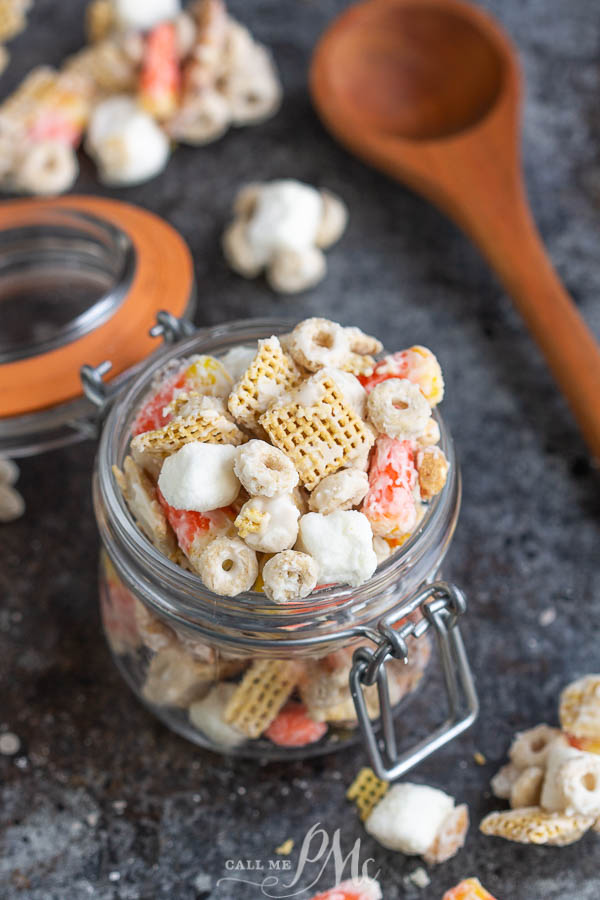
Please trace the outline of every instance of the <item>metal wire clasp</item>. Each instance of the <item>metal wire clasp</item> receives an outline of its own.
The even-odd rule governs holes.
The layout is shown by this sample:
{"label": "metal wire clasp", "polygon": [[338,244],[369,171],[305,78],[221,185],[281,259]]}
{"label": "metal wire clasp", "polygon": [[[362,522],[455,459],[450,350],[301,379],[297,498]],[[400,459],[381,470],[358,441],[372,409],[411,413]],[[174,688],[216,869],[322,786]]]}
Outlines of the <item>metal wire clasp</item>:
{"label": "metal wire clasp", "polygon": [[[476,719],[478,712],[478,700],[457,621],[466,609],[466,598],[457,586],[443,582],[437,582],[423,587],[382,619],[376,629],[366,629],[362,632],[377,645],[375,651],[363,646],[355,651],[350,676],[350,687],[363,737],[373,770],[379,778],[390,781],[398,778],[468,728]],[[448,701],[448,717],[438,729],[411,749],[398,754],[385,662],[390,657],[407,661],[409,653],[406,640],[410,636],[420,638],[429,628],[433,628],[438,646]],[[383,736],[381,747],[368,714],[363,687],[377,683]],[[394,622],[401,621],[419,608],[423,617],[416,622],[408,619],[398,628],[393,627]]]}

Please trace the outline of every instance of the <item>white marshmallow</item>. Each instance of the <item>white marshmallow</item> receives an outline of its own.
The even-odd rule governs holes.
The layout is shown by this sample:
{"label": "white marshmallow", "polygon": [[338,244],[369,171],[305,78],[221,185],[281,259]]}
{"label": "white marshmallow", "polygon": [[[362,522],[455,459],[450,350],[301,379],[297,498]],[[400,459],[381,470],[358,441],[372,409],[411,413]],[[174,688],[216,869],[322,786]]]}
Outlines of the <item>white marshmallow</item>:
{"label": "white marshmallow", "polygon": [[345,583],[355,586],[362,584],[372,575],[377,567],[377,558],[372,546],[373,534],[369,521],[362,513],[352,510],[338,510],[328,515],[311,512],[301,517],[299,527],[299,547],[313,557],[319,566],[319,582],[324,583]]}
{"label": "white marshmallow", "polygon": [[87,132],[86,149],[98,166],[100,179],[107,184],[122,185],[133,185],[149,179],[159,174],[165,167],[170,154],[170,146],[168,138],[150,115],[140,108],[134,99],[123,95],[108,98],[97,105],[92,114]]}
{"label": "white marshmallow", "polygon": [[[271,498],[265,497],[253,497],[243,505],[235,524],[239,529],[239,533],[249,547],[260,552],[275,553],[292,548],[297,540],[299,511],[292,495],[280,495]],[[256,522],[256,530],[247,530],[246,523],[252,524]]]}
{"label": "white marshmallow", "polygon": [[240,346],[233,347],[220,360],[223,365],[231,377],[235,384],[239,381],[255,358],[257,353],[256,344],[254,347]]}
{"label": "white marshmallow", "polygon": [[194,703],[189,708],[189,716],[191,723],[203,733],[207,739],[215,744],[224,748],[232,748],[244,742],[246,737],[224,721],[224,710],[238,686],[233,683],[222,682],[215,685],[205,698]]}
{"label": "white marshmallow", "polygon": [[257,264],[265,265],[276,251],[286,249],[302,251],[314,246],[319,226],[322,210],[322,200],[320,194],[315,188],[290,179],[275,181],[261,185],[253,215],[246,227],[247,241],[253,249]]}
{"label": "white marshmallow", "polygon": [[175,19],[181,9],[179,0],[113,0],[115,16],[121,26],[138,30],[147,30],[163,21]]}
{"label": "white marshmallow", "polygon": [[454,799],[443,791],[427,786],[410,783],[394,784],[365,821],[365,829],[384,847],[410,855],[420,855],[426,853],[433,843],[444,821],[454,808]]}
{"label": "white marshmallow", "polygon": [[191,510],[205,512],[226,506],[235,500],[240,489],[240,483],[235,474],[233,467],[236,448],[232,446],[197,442],[190,442],[164,461],[158,481],[159,488],[168,504],[177,509]]}

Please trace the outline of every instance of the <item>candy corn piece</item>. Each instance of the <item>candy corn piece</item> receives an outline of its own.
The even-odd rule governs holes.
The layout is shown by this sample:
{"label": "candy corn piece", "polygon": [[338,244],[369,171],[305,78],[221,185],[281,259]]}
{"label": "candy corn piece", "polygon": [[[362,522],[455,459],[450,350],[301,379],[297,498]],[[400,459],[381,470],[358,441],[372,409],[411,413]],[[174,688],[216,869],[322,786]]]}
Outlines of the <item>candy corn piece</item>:
{"label": "candy corn piece", "polygon": [[382,900],[381,888],[377,882],[369,878],[362,878],[358,880],[351,880],[343,882],[327,891],[318,894],[311,898],[311,900]]}
{"label": "candy corn piece", "polygon": [[443,900],[496,900],[481,884],[477,878],[469,878],[464,880],[444,894]]}
{"label": "candy corn piece", "polygon": [[323,722],[316,722],[308,716],[305,706],[299,703],[290,702],[281,710],[263,734],[276,745],[284,747],[299,747],[308,745],[317,742],[327,731],[327,724]]}
{"label": "candy corn piece", "polygon": [[441,368],[434,354],[427,348],[420,346],[414,346],[408,349],[386,357],[377,363],[369,375],[358,375],[359,379],[368,393],[379,383],[390,378],[406,378],[418,385],[431,406],[435,406],[443,399],[444,391],[444,383]]}
{"label": "candy corn piece", "polygon": [[401,537],[412,531],[417,520],[417,512],[414,494],[417,478],[414,449],[410,441],[402,441],[381,435],[376,441],[369,472],[369,489],[364,499],[361,510],[370,521],[374,534],[389,537]]}
{"label": "candy corn piece", "polygon": [[157,488],[157,497],[165,513],[167,519],[176,536],[178,544],[190,563],[194,568],[202,553],[214,538],[232,532],[232,525],[235,515],[229,507],[202,513],[190,510],[180,510],[170,506]]}
{"label": "candy corn piece", "polygon": [[157,390],[147,399],[138,412],[131,429],[132,436],[148,431],[163,428],[173,417],[173,409],[166,409],[180,391],[193,392],[208,396],[223,397],[229,393],[233,384],[233,380],[220,361],[211,356],[201,355],[186,361],[182,368],[163,380]]}
{"label": "candy corn piece", "polygon": [[140,91],[139,95],[141,104],[151,115],[160,120],[166,119],[175,112],[178,105],[180,78],[177,50],[177,39],[174,24],[164,21],[156,26],[148,33],[145,44],[140,79]]}

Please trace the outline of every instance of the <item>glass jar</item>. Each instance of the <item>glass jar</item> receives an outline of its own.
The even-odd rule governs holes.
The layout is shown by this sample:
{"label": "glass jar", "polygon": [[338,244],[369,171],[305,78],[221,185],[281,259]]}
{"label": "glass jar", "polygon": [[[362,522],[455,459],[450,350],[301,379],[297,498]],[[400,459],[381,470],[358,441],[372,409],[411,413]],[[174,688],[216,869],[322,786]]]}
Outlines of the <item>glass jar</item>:
{"label": "glass jar", "polygon": [[[104,627],[117,667],[138,697],[170,728],[205,748],[238,755],[288,759],[329,752],[352,743],[361,732],[373,766],[380,777],[397,777],[471,724],[477,713],[477,701],[456,622],[464,609],[462,594],[452,586],[433,582],[453,536],[460,506],[460,478],[451,438],[440,416],[441,445],[451,464],[446,488],[431,502],[415,534],[360,587],[333,586],[318,590],[304,600],[277,607],[257,590],[230,598],[213,595],[195,575],[163,556],[137,528],[111,473],[127,456],[132,421],[158,369],[171,359],[197,353],[220,357],[231,348],[290,330],[290,321],[246,320],[199,331],[156,355],[115,400],[105,421],[98,449],[93,481],[95,511],[103,547],[100,568],[100,594]],[[435,733],[400,756],[396,751],[392,719],[422,678],[429,656],[429,632],[436,636],[449,702],[449,718]],[[288,714],[264,730],[285,701]],[[381,713],[383,752],[374,730]],[[309,711],[312,723],[304,730],[303,708]]]}

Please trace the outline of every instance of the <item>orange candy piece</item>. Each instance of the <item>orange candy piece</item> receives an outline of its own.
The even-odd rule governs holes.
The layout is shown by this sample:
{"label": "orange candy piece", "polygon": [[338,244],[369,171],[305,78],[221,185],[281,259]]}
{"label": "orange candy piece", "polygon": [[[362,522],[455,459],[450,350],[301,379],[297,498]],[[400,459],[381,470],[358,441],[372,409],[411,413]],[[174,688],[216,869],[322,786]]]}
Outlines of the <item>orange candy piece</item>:
{"label": "orange candy piece", "polygon": [[398,440],[385,436],[380,436],[376,441],[369,471],[369,488],[362,505],[361,510],[371,522],[374,534],[396,537],[400,537],[412,531],[416,523],[416,505],[413,491],[417,483],[417,472],[415,464],[415,451],[411,442]]}
{"label": "orange candy piece", "polygon": [[164,22],[151,29],[146,40],[140,80],[140,100],[145,109],[152,115],[159,119],[168,118],[177,108],[180,85],[180,74],[177,51],[177,38],[174,25],[168,22]]}
{"label": "orange candy piece", "polygon": [[131,429],[132,436],[164,427],[173,418],[171,413],[164,414],[164,409],[174,398],[175,392],[186,385],[186,373],[184,369],[163,382],[155,394],[145,402],[138,412]]}
{"label": "orange candy piece", "polygon": [[582,737],[576,737],[567,733],[567,738],[571,746],[582,751],[593,753],[600,755],[600,740]]}
{"label": "orange candy piece", "polygon": [[320,739],[327,732],[327,724],[323,722],[316,722],[308,716],[304,705],[294,702],[290,702],[282,709],[263,734],[276,745],[284,747],[299,747],[314,743]]}
{"label": "orange candy piece", "polygon": [[496,900],[481,884],[477,878],[469,878],[464,880],[444,894],[443,900]]}
{"label": "orange candy piece", "polygon": [[370,879],[363,879],[359,881],[348,880],[327,891],[318,894],[311,898],[311,900],[381,900],[382,896],[381,890],[377,882]]}
{"label": "orange candy piece", "polygon": [[168,504],[161,492],[157,488],[157,497],[176,536],[179,545],[188,558],[192,559],[200,554],[215,536],[226,533],[231,528],[235,515],[234,511],[229,507],[203,512],[176,509]]}

